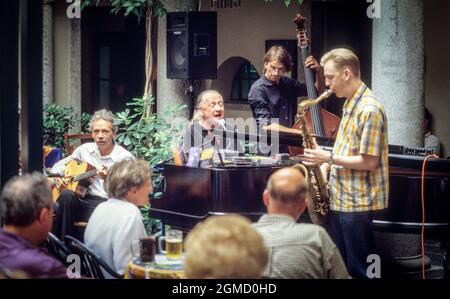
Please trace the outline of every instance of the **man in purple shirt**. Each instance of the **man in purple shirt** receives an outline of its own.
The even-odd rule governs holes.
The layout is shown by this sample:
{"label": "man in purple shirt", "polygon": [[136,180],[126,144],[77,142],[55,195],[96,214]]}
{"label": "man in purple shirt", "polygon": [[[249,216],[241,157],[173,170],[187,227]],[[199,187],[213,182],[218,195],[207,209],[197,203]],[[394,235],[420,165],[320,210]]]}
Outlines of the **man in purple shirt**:
{"label": "man in purple shirt", "polygon": [[52,257],[43,249],[38,246],[48,237],[48,234],[52,227],[53,219],[53,203],[51,197],[51,192],[48,179],[41,174],[36,173],[13,177],[5,186],[1,195],[1,204],[2,218],[4,221],[4,226],[0,231],[0,265],[12,271],[18,271],[23,272],[30,278],[67,278],[66,267],[60,262]]}

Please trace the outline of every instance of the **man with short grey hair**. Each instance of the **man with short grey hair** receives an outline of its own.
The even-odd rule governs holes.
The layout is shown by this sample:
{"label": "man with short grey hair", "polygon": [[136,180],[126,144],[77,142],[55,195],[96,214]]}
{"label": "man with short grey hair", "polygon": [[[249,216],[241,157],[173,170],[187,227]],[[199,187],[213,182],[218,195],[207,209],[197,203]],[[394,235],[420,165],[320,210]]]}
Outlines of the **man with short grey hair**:
{"label": "man with short grey hair", "polygon": [[53,181],[58,188],[63,190],[57,201],[59,205],[56,215],[54,233],[57,237],[61,238],[65,235],[69,235],[76,236],[74,222],[87,222],[90,216],[97,205],[106,200],[108,196],[103,186],[107,168],[111,167],[116,162],[129,158],[134,158],[132,154],[122,147],[116,144],[114,140],[117,132],[117,126],[112,112],[102,109],[94,113],[90,122],[90,128],[92,132],[92,137],[95,142],[83,144],[74,150],[72,154],[54,165],[52,169],[52,173],[58,173],[64,170],[68,162],[75,160],[88,163],[97,169],[97,173],[87,191],[87,193],[82,199],[78,197],[76,193],[70,190],[65,190],[69,183],[67,180],[58,178]]}
{"label": "man with short grey hair", "polygon": [[38,173],[34,173],[14,177],[8,181],[3,190],[1,196],[1,204],[2,218],[4,221],[4,226],[0,231],[0,265],[10,270],[15,272],[19,271],[25,274],[27,278],[67,278],[66,271],[66,267],[60,262],[47,254],[45,250],[39,247],[43,241],[47,239],[48,234],[51,229],[53,221],[53,203],[51,197],[50,185],[46,177]]}
{"label": "man with short grey hair", "polygon": [[307,205],[308,184],[305,178],[306,171],[302,172],[300,169],[291,167],[281,169],[272,174],[268,181],[266,188],[263,194],[263,201],[267,209],[267,214],[265,214],[253,225],[263,237],[266,246],[269,252],[269,262],[263,277],[298,279],[310,278],[319,279],[337,278],[339,279],[350,278],[338,249],[326,232],[322,227],[314,224],[295,223],[305,210]]}

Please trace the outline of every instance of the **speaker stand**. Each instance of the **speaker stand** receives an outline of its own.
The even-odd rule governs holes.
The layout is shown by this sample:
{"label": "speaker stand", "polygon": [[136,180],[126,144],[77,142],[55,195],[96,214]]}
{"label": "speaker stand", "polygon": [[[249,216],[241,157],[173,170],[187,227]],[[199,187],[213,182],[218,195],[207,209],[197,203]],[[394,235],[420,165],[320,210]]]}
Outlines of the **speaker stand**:
{"label": "speaker stand", "polygon": [[193,80],[188,80],[189,85],[187,90],[186,94],[188,98],[189,108],[189,118],[192,119],[194,114],[195,106],[195,99],[194,88],[193,84],[194,84]]}

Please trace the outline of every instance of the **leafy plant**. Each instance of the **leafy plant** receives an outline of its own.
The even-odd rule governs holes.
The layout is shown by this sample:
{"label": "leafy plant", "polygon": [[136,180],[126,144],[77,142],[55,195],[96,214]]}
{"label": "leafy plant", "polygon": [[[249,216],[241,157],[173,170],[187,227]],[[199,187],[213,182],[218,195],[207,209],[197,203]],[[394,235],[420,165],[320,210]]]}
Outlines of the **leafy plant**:
{"label": "leafy plant", "polygon": [[135,157],[149,161],[152,167],[164,161],[172,159],[172,147],[180,145],[183,130],[188,123],[181,118],[182,113],[188,107],[185,105],[171,105],[159,118],[156,114],[149,111],[154,102],[154,97],[144,97],[142,98],[135,98],[126,105],[131,107],[131,110],[128,108],[121,112],[116,113],[116,117],[119,128],[116,140],[129,150]]}
{"label": "leafy plant", "polygon": [[[122,12],[124,16],[128,16],[130,14],[136,15],[139,19],[145,15],[147,7],[151,7],[154,16],[164,16],[167,11],[163,3],[159,0],[111,0],[110,3],[111,9],[111,13],[118,14]],[[92,5],[98,6],[102,0],[81,0],[81,9],[83,9],[87,6]]]}
{"label": "leafy plant", "polygon": [[[293,0],[282,0],[284,3],[287,8],[289,5],[292,1]],[[300,7],[300,4],[301,6],[304,1],[305,0],[296,0],[296,1]],[[267,2],[272,2],[272,0],[264,0]]]}
{"label": "leafy plant", "polygon": [[44,104],[43,133],[44,144],[54,147],[58,147],[64,150],[64,134],[75,128],[80,124],[82,132],[86,131],[89,120],[91,116],[87,113],[83,113],[79,115],[75,112],[74,107],[65,107],[54,104]]}
{"label": "leafy plant", "polygon": [[[150,111],[154,101],[154,97],[145,97],[141,98],[135,98],[126,105],[131,107],[121,112],[116,113],[116,118],[119,129],[116,140],[125,147],[137,158],[143,159],[149,162],[152,167],[164,161],[172,159],[172,147],[180,145],[182,133],[188,122],[179,117],[187,107],[186,105],[170,106],[163,115],[163,117],[159,117]],[[161,229],[161,220],[150,218],[149,213],[150,204],[140,208],[146,230],[148,234],[153,234]],[[160,198],[162,194],[158,187],[163,183],[162,173],[154,171],[152,178],[154,188],[153,199]],[[177,119],[182,121],[176,121]]]}
{"label": "leafy plant", "polygon": [[143,220],[147,234],[150,235],[154,234],[160,231],[162,227],[162,222],[158,219],[151,218],[149,214],[150,204],[145,206],[138,207],[143,217]]}

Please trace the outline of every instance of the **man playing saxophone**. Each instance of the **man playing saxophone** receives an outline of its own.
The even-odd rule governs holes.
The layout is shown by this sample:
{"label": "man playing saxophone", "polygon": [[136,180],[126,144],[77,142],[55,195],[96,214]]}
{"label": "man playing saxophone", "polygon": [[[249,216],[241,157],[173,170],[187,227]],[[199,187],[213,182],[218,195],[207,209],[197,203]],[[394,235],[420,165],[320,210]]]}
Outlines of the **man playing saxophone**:
{"label": "man playing saxophone", "polygon": [[305,149],[305,164],[310,166],[315,165],[323,165],[330,173],[329,183],[330,191],[330,209],[326,226],[328,232],[340,250],[351,275],[356,278],[366,278],[367,260],[368,255],[375,253],[374,235],[372,227],[372,211],[387,208],[389,189],[387,120],[383,106],[375,97],[372,91],[360,79],[360,63],[358,58],[352,51],[340,48],[332,50],[324,55],[321,60],[321,64],[324,68],[325,81],[330,90],[335,93],[337,97],[346,99],[343,109],[343,113],[335,144],[331,153],[320,148],[314,140],[314,149]]}

